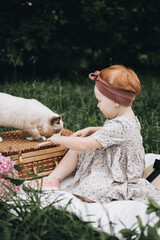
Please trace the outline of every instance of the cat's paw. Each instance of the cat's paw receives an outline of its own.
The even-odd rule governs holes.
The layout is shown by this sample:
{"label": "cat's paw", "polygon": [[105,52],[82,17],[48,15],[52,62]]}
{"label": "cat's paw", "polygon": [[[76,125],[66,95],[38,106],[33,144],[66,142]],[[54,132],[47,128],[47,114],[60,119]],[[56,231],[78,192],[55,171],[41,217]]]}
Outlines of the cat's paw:
{"label": "cat's paw", "polygon": [[42,136],[38,138],[39,137],[35,138],[30,136],[31,137],[26,137],[26,139],[30,141],[34,141],[41,142],[46,141],[47,138],[44,136]]}
{"label": "cat's paw", "polygon": [[4,141],[3,140],[0,136],[0,142]]}
{"label": "cat's paw", "polygon": [[40,142],[46,141],[47,138],[44,136],[39,137],[41,138],[35,138],[35,141]]}
{"label": "cat's paw", "polygon": [[31,137],[26,137],[26,140],[33,141],[34,140],[33,137],[29,136]]}
{"label": "cat's paw", "polygon": [[44,136],[42,136],[43,141],[46,141],[48,139]]}
{"label": "cat's paw", "polygon": [[35,140],[39,142],[45,141],[48,139],[44,136],[42,136],[38,139]]}

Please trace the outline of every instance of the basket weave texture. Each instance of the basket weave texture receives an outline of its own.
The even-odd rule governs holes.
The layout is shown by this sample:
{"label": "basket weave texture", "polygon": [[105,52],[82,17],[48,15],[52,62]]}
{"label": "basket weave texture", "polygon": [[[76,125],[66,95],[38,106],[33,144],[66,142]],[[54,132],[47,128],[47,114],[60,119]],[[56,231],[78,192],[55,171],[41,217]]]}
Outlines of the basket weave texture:
{"label": "basket weave texture", "polygon": [[[12,159],[16,165],[18,165],[22,167],[19,173],[19,177],[27,179],[32,179],[35,177],[35,173],[39,177],[47,176],[50,172],[51,173],[58,164],[65,154],[67,150],[67,148],[63,146],[57,145],[51,143],[44,145],[42,145],[35,141],[29,141],[24,138],[23,131],[19,130],[14,130],[16,131],[1,132],[0,135],[3,139],[3,140],[0,144],[0,152],[5,156],[11,156]],[[70,130],[64,128],[62,131],[62,135],[67,136],[71,135],[73,132]],[[44,134],[43,134],[43,136],[50,137]]]}

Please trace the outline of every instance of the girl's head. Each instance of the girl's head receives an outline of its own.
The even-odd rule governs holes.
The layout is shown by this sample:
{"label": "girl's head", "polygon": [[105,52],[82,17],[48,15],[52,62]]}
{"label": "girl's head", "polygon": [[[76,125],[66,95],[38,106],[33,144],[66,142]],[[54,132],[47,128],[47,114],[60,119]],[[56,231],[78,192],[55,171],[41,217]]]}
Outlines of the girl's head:
{"label": "girl's head", "polygon": [[136,94],[140,94],[141,92],[141,85],[137,75],[136,74],[133,70],[122,65],[114,65],[100,71],[100,77],[105,81],[109,83],[113,86],[117,88],[118,88],[132,92]]}
{"label": "girl's head", "polygon": [[95,93],[96,97],[98,100],[98,106],[104,115],[108,118],[113,118],[118,115],[124,113],[129,110],[128,109],[127,107],[131,107],[132,103],[135,99],[135,95],[141,92],[141,86],[138,78],[135,72],[132,70],[121,65],[114,65],[110,67],[99,71],[94,72],[96,73],[91,73],[89,76],[90,79],[95,80]]}

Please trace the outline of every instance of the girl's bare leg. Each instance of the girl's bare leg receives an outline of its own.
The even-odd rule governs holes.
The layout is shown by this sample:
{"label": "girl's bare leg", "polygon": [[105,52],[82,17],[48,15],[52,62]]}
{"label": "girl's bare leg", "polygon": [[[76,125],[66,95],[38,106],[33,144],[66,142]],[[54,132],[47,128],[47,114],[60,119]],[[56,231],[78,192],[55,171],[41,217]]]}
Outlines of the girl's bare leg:
{"label": "girl's bare leg", "polygon": [[52,172],[48,177],[48,179],[56,179],[60,181],[61,181],[71,174],[76,168],[77,167],[78,159],[79,152],[71,150],[69,150],[63,158],[58,165]]}

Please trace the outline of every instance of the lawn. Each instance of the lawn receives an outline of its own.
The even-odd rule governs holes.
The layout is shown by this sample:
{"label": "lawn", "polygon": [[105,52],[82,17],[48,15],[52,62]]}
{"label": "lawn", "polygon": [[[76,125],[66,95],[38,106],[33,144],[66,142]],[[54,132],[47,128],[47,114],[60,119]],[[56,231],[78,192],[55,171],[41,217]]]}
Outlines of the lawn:
{"label": "lawn", "polygon": [[[37,80],[31,81],[22,81],[10,83],[6,81],[6,82],[0,85],[0,91],[8,93],[16,96],[20,96],[26,98],[34,98],[40,101],[54,111],[54,112],[61,113],[65,112],[67,116],[64,122],[64,127],[70,129],[74,131],[81,129],[88,126],[100,126],[104,124],[105,119],[97,107],[97,101],[95,98],[93,90],[94,86],[93,82],[86,78],[82,79],[81,83],[79,79],[73,82],[69,81],[63,81],[60,77],[56,77],[52,79],[48,79],[44,81]],[[160,143],[160,86],[158,77],[154,77],[142,75],[140,78],[142,85],[142,93],[136,97],[133,107],[135,113],[139,119],[141,126],[141,131],[143,138],[143,142],[146,153],[159,153]],[[7,130],[6,128],[1,127],[0,131]]]}

